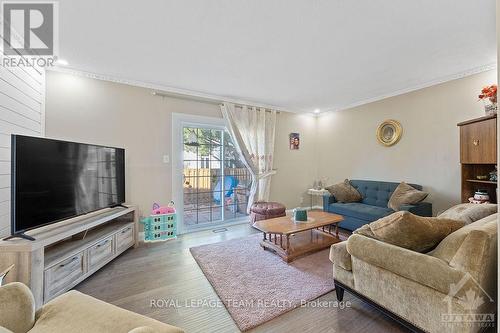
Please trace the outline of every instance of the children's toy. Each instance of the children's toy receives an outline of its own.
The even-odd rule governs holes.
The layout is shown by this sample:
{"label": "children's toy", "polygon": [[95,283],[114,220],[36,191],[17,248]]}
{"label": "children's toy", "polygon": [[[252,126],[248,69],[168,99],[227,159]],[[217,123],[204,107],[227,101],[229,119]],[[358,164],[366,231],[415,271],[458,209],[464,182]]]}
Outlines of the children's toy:
{"label": "children's toy", "polygon": [[153,204],[152,215],[167,214],[172,214],[176,212],[175,208],[174,203],[173,201],[169,201],[171,202],[166,206],[161,206],[157,203],[155,203]]}
{"label": "children's toy", "polygon": [[[238,179],[232,176],[225,176],[224,179],[224,197],[227,198],[231,196],[234,192],[234,187],[235,189],[239,182]],[[216,203],[220,205],[222,197],[221,199],[222,193],[221,195],[222,185],[222,181],[219,181],[216,186],[213,193],[213,197]]]}
{"label": "children's toy", "polygon": [[146,242],[157,241],[162,241],[176,238],[177,224],[177,220],[173,201],[171,201],[168,206],[161,207],[156,202],[153,206],[152,214],[148,217],[141,220],[141,223],[144,224],[144,233]]}

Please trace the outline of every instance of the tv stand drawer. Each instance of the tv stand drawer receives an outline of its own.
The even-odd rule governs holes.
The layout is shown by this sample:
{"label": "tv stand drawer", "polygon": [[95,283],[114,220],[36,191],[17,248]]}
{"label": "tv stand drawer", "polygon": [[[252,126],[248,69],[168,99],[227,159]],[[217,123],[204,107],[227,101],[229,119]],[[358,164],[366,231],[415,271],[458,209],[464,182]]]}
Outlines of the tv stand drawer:
{"label": "tv stand drawer", "polygon": [[135,235],[134,224],[130,224],[122,229],[118,232],[116,234],[116,253],[120,253],[124,251],[135,243]]}
{"label": "tv stand drawer", "polygon": [[79,279],[84,275],[84,268],[85,256],[84,252],[81,252],[45,270],[45,274],[44,278],[45,284],[45,299],[51,299],[61,292],[65,291],[67,287]]}
{"label": "tv stand drawer", "polygon": [[113,256],[114,253],[113,248],[113,236],[110,236],[100,241],[96,244],[92,246],[88,249],[88,253],[89,271],[92,271],[99,268],[103,262],[110,260]]}

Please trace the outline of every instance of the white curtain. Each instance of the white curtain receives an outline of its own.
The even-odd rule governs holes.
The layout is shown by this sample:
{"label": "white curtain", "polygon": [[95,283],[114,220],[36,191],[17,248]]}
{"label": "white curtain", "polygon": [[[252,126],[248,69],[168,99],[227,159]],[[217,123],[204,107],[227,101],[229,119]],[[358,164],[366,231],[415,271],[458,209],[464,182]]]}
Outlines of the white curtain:
{"label": "white curtain", "polygon": [[242,160],[249,170],[252,176],[252,184],[248,200],[247,213],[254,201],[265,201],[269,200],[271,177],[275,172],[273,169],[274,149],[276,114],[276,110],[267,110],[263,108],[251,107],[247,106],[237,107],[231,103],[225,103],[221,105],[221,110],[229,132],[234,141]]}

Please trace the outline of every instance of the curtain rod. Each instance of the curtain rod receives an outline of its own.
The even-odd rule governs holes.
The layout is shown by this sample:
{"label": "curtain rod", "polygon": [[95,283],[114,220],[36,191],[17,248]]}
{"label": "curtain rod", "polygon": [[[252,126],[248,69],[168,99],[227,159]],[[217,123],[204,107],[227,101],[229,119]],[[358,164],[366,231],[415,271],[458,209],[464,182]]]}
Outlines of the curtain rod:
{"label": "curtain rod", "polygon": [[[272,109],[267,107],[263,107],[247,105],[239,104],[235,103],[231,103],[235,105],[235,107],[242,108],[245,106],[248,107],[253,107],[258,108],[265,109],[266,112],[271,112]],[[282,112],[277,110],[276,109],[276,113],[279,114]],[[222,102],[224,103],[219,103],[219,105],[222,105],[227,102]]]}
{"label": "curtain rod", "polygon": [[[245,106],[249,106],[266,109],[266,113],[267,112],[273,108],[267,107],[255,106],[242,104],[240,103],[235,103],[227,101],[224,101],[213,99],[201,97],[191,96],[182,94],[166,93],[153,90],[152,93],[153,96],[178,98],[188,100],[196,101],[200,102],[200,101],[208,103],[208,104],[219,105],[219,106],[225,103],[230,103],[235,104],[235,107],[243,108],[241,107]],[[277,110],[276,109],[276,113],[279,114],[282,112]]]}

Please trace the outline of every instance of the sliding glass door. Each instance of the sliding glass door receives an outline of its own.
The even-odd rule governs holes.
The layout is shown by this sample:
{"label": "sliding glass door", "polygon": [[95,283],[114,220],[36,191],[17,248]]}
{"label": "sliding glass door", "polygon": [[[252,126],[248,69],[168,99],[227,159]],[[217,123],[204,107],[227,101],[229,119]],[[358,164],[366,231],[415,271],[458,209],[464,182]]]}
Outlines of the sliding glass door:
{"label": "sliding glass door", "polygon": [[201,125],[183,126],[183,219],[185,227],[189,229],[219,224],[225,222],[237,221],[247,216],[246,210],[251,182],[251,175],[241,161],[229,134],[224,129],[205,127]]}

